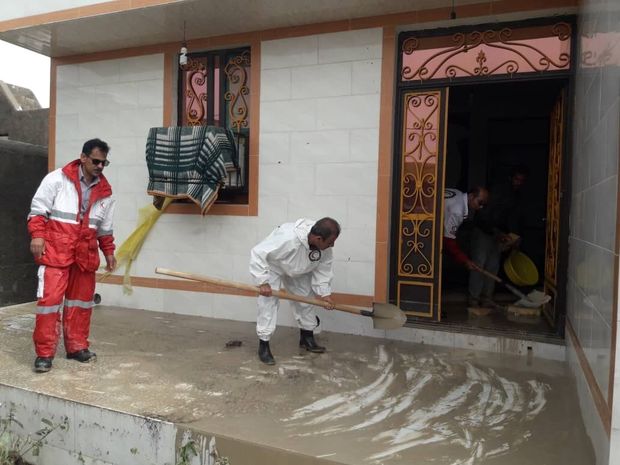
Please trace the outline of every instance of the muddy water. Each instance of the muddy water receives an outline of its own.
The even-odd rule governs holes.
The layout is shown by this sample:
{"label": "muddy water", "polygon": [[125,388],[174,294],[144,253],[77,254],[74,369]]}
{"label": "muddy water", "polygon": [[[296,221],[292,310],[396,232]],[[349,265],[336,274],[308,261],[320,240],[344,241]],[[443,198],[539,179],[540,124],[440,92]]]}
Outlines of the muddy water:
{"label": "muddy water", "polygon": [[92,347],[99,355],[95,365],[83,365],[57,357],[51,373],[37,376],[30,369],[33,357],[31,345],[32,309],[26,306],[0,312],[0,381],[10,379],[13,384],[109,408],[168,419],[208,432],[218,433],[347,464],[548,465],[593,465],[593,454],[580,417],[574,383],[563,363],[469,351],[453,350],[322,332],[320,338],[330,351],[322,355],[298,352],[297,331],[279,327],[271,346],[278,363],[272,368],[259,363],[256,356],[256,339],[253,324],[103,307],[98,307],[93,318]]}

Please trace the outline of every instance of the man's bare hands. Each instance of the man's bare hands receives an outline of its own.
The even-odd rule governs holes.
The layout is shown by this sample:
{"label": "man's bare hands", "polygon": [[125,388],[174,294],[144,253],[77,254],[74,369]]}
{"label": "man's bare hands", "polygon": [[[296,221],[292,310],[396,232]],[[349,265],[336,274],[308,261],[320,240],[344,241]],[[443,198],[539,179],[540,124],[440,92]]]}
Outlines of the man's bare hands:
{"label": "man's bare hands", "polygon": [[323,296],[319,298],[327,304],[323,307],[328,310],[333,310],[334,308],[334,303],[331,297],[331,295],[326,295],[328,296]]}
{"label": "man's bare hands", "polygon": [[33,238],[31,241],[30,246],[30,250],[34,257],[38,259],[39,258],[45,253],[45,239],[43,238]]}
{"label": "man's bare hands", "polygon": [[117,263],[116,259],[114,255],[110,255],[105,257],[106,261],[106,268],[105,266],[106,271],[113,272],[116,267]]}
{"label": "man's bare hands", "polygon": [[267,283],[266,283],[259,286],[259,294],[266,297],[271,297],[272,295],[272,291],[271,286]]}

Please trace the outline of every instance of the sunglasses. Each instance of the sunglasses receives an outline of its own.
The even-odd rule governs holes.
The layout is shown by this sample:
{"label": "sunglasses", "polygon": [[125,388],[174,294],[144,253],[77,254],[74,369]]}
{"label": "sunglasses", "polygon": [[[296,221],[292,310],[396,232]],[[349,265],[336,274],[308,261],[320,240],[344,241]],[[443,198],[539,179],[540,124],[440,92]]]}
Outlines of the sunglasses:
{"label": "sunglasses", "polygon": [[90,159],[92,163],[96,166],[102,165],[103,167],[107,167],[110,163],[110,161],[106,159],[104,160],[93,158],[89,156]]}

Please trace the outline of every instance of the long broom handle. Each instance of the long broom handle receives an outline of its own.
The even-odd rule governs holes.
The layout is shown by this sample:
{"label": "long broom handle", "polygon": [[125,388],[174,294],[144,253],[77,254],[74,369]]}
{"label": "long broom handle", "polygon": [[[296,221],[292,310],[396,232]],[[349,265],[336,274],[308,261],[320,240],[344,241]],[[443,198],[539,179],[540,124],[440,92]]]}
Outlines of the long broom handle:
{"label": "long broom handle", "polygon": [[504,283],[504,281],[496,275],[482,268],[478,268],[474,270],[477,271],[486,276],[498,282],[499,283]]}
{"label": "long broom handle", "polygon": [[[259,288],[253,285],[204,276],[192,273],[182,272],[158,267],[154,270],[157,273],[196,281],[209,283],[217,286],[247,291],[251,292],[255,294],[259,294]],[[288,293],[288,292],[280,290],[272,290],[272,295],[286,300],[290,300],[309,304],[326,308],[326,302],[319,300]],[[372,312],[364,309],[342,304],[334,304],[334,309],[359,315],[371,316]]]}
{"label": "long broom handle", "polygon": [[513,293],[522,299],[531,300],[529,297],[520,291],[515,287],[503,280],[498,276],[482,268],[478,268],[477,271],[486,276],[494,280],[503,285]]}

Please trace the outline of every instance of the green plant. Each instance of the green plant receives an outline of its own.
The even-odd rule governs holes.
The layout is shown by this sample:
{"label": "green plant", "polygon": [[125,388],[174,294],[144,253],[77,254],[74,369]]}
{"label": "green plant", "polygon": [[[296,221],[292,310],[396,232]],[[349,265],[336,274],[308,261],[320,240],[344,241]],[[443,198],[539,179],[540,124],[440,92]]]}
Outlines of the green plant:
{"label": "green plant", "polygon": [[[192,457],[198,456],[198,453],[195,440],[191,439],[191,435],[188,434],[185,438],[187,442],[179,448],[179,460],[176,465],[190,465]],[[215,465],[230,465],[229,458],[220,456],[215,444],[215,439],[212,438],[209,449],[210,456],[216,460],[212,463]]]}
{"label": "green plant", "polygon": [[196,442],[190,438],[185,444],[180,447],[179,452],[179,460],[176,465],[191,465],[191,458],[198,455],[196,447]]}
{"label": "green plant", "polygon": [[0,418],[0,465],[26,465],[24,457],[30,452],[34,457],[39,455],[41,447],[46,443],[46,439],[50,434],[56,430],[68,430],[68,418],[64,416],[61,422],[55,423],[46,418],[41,419],[42,428],[33,433],[27,433],[23,435],[18,434],[14,431],[18,426],[21,430],[25,430],[23,424],[16,418],[14,406],[12,404],[7,418]]}

